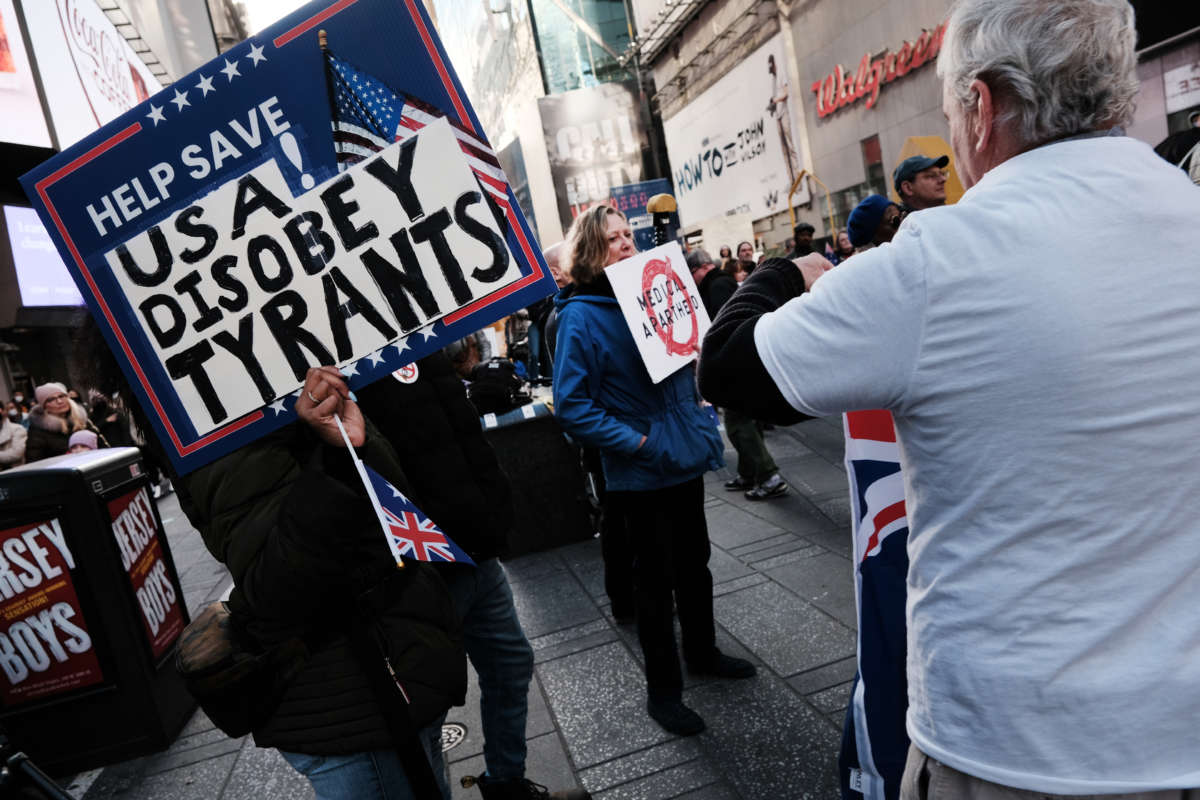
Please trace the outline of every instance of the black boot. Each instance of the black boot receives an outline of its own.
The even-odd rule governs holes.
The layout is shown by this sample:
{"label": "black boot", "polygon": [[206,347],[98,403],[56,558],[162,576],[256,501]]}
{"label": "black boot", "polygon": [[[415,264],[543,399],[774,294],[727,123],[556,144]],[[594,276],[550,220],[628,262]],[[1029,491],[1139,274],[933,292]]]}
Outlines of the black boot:
{"label": "black boot", "polygon": [[500,780],[494,780],[484,774],[477,777],[467,776],[460,780],[461,785],[467,788],[476,784],[480,790],[483,800],[591,800],[590,793],[582,789],[571,789],[551,793],[546,787],[524,778]]}
{"label": "black boot", "polygon": [[652,698],[647,700],[647,711],[650,717],[671,733],[682,736],[690,736],[698,734],[705,730],[706,726],[702,718],[694,711],[685,705],[681,699],[656,699]]}

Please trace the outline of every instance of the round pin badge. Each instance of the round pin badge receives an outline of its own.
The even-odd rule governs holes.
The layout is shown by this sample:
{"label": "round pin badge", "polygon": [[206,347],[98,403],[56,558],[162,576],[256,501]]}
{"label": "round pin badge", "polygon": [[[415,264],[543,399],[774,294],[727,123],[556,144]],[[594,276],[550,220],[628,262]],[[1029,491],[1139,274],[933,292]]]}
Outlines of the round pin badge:
{"label": "round pin badge", "polygon": [[395,379],[404,384],[411,384],[416,382],[418,378],[418,368],[415,363],[411,363],[391,373]]}

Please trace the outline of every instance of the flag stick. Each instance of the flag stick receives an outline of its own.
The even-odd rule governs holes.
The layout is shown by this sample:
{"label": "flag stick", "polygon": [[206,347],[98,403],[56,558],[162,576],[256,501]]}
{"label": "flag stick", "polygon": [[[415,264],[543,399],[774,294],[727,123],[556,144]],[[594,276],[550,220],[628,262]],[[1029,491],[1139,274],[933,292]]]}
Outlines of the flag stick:
{"label": "flag stick", "polygon": [[383,533],[397,564],[401,569],[405,566],[396,549],[380,502],[373,485],[366,473],[363,462],[358,456],[338,415],[334,413],[333,417],[342,436],[346,447],[355,465],[356,469],[372,503]]}

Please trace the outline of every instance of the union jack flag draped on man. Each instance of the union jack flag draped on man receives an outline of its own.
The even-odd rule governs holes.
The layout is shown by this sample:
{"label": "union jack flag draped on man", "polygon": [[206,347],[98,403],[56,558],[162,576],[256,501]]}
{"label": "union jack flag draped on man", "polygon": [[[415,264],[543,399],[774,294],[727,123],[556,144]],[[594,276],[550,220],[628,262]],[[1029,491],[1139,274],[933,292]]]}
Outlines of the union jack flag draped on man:
{"label": "union jack flag draped on man", "polygon": [[390,547],[395,557],[434,562],[458,562],[474,565],[473,560],[462,550],[431,520],[427,517],[401,492],[372,468],[363,463],[363,467],[378,500]]}
{"label": "union jack flag draped on man", "polygon": [[[395,142],[404,140],[414,135],[430,122],[446,115],[437,109],[411,96],[396,90],[325,50],[326,65],[333,105],[333,132],[339,172],[369,157]],[[508,210],[507,179],[494,152],[484,138],[473,133],[453,118],[449,118],[463,153],[482,186],[506,215]]]}
{"label": "union jack flag draped on man", "polygon": [[892,417],[886,410],[851,411],[844,415],[846,469],[848,474],[854,542],[856,603],[858,614],[858,672],[847,714],[839,765],[844,798],[862,795],[865,800],[897,800],[909,743],[905,730],[907,695],[905,672],[906,650],[905,613],[908,527],[902,470]]}

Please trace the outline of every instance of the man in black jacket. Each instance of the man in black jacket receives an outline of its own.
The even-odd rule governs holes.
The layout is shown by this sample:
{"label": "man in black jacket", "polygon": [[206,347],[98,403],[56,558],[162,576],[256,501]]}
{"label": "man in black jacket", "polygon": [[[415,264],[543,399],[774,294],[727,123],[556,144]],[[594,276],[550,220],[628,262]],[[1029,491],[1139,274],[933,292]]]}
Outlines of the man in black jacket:
{"label": "man in black jacket", "polygon": [[412,488],[414,503],[473,558],[477,566],[445,565],[444,571],[463,629],[467,653],[479,677],[486,772],[477,781],[485,800],[552,796],[580,800],[588,796],[582,791],[548,795],[524,778],[526,749],[525,730],[528,690],[533,668],[533,651],[521,628],[508,581],[498,559],[514,521],[510,486],[481,430],[478,411],[472,406],[447,357],[439,353],[414,363],[415,371],[395,379],[385,378],[359,390],[356,395],[398,454]]}
{"label": "man in black jacket", "polygon": [[[258,627],[295,628],[342,595],[363,589],[359,564],[387,565],[387,547],[348,459],[334,416],[340,417],[357,452],[406,495],[476,562],[477,566],[445,564],[435,567],[449,591],[450,612],[461,621],[462,640],[480,681],[486,771],[477,781],[485,800],[513,798],[588,798],[581,790],[553,795],[525,778],[527,696],[534,656],[517,618],[510,587],[497,558],[513,521],[510,488],[449,359],[440,352],[359,390],[355,401],[335,367],[311,369],[295,406],[301,421],[184,477],[181,501],[211,551],[230,567],[237,587],[234,597]],[[336,641],[316,649],[269,720],[254,730],[257,745],[278,747],[292,766],[310,778],[321,797],[356,798],[387,787],[389,797],[414,797],[357,661]],[[443,782],[439,718],[420,735],[439,783]],[[448,665],[428,664],[432,673],[453,672]],[[445,682],[441,674],[424,674],[430,685]]]}
{"label": "man in black jacket", "polygon": [[[725,483],[725,489],[732,491],[743,491],[746,498],[757,501],[781,496],[787,491],[788,485],[779,474],[777,466],[765,445],[761,429],[754,418],[728,408],[724,410],[726,432],[738,455],[737,476]],[[715,319],[719,310],[733,295],[738,287],[734,278],[718,268],[706,251],[699,249],[690,252],[685,258],[710,318]]]}
{"label": "man in black jacket", "polygon": [[705,249],[696,249],[687,254],[686,259],[689,269],[700,293],[701,299],[710,318],[715,318],[718,311],[737,289],[738,284],[735,278],[720,268],[711,258]]}

